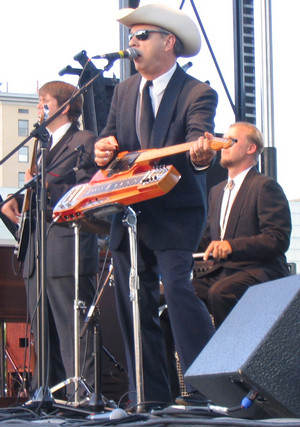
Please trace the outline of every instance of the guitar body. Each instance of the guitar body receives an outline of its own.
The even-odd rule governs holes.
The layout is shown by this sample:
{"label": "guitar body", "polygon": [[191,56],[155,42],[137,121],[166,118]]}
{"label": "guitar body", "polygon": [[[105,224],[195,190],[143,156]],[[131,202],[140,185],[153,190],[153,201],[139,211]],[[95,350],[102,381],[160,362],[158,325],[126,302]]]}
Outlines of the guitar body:
{"label": "guitar body", "polygon": [[180,179],[180,175],[176,169],[172,166],[162,166],[157,168],[149,167],[132,167],[130,171],[119,173],[108,179],[101,170],[95,175],[89,183],[78,185],[69,190],[61,200],[56,205],[53,212],[53,217],[56,222],[71,222],[85,219],[97,215],[97,217],[104,216],[115,212],[126,206],[160,196],[165,194],[173,188]]}
{"label": "guitar body", "polygon": [[[29,242],[30,224],[29,212],[31,201],[32,189],[27,189],[24,194],[24,198],[22,208],[22,213],[17,234],[17,242],[15,250],[15,254],[19,262],[23,262],[24,261],[27,248]],[[38,141],[37,137],[34,142],[33,153],[29,170],[32,176],[34,174],[36,165],[36,156]],[[38,124],[41,124],[44,120],[48,118],[48,108],[45,104],[43,112],[39,117]]]}
{"label": "guitar body", "polygon": [[[89,183],[78,185],[69,190],[57,204],[54,209],[53,214],[54,221],[59,223],[91,220],[116,212],[129,205],[164,195],[172,189],[180,179],[180,175],[174,166],[156,166],[159,160],[164,157],[189,151],[194,141],[156,149],[141,150],[134,152],[122,152],[105,168],[96,173]],[[215,138],[210,141],[211,149],[218,150],[229,147],[237,141],[224,138]]]}
{"label": "guitar body", "polygon": [[[30,227],[30,222],[29,213],[31,202],[32,190],[28,188],[25,192],[23,202],[21,216],[18,227],[17,236],[17,241],[14,252],[18,261],[22,262],[24,261],[29,241]],[[34,152],[30,170],[32,174],[35,166],[35,156],[37,141],[35,141]]]}
{"label": "guitar body", "polygon": [[29,241],[30,227],[30,222],[29,213],[27,212],[23,212],[22,215],[19,227],[17,233],[17,243],[15,247],[15,251],[14,252],[19,262],[23,262],[25,258],[26,253]]}

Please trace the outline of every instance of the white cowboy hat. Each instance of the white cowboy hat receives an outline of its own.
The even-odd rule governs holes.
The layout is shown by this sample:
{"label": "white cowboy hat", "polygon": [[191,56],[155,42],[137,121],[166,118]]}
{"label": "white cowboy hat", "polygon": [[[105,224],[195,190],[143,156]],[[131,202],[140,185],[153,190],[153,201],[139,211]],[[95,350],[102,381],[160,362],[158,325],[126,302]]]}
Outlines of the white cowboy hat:
{"label": "white cowboy hat", "polygon": [[120,9],[117,15],[117,21],[126,26],[131,28],[133,25],[144,24],[157,26],[167,30],[180,39],[183,49],[181,56],[186,57],[190,57],[195,55],[200,51],[201,43],[200,34],[196,25],[190,17],[180,9],[175,9],[163,4],[146,4],[135,9],[131,8],[126,8]]}

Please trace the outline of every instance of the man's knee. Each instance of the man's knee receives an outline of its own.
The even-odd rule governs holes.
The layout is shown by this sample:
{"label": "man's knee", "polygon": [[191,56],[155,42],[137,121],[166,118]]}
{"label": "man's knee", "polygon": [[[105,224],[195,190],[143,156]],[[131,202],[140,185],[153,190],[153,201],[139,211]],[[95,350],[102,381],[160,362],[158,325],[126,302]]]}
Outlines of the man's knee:
{"label": "man's knee", "polygon": [[219,287],[215,286],[211,286],[207,291],[207,299],[209,304],[214,303],[219,304],[217,303],[222,303],[222,302],[226,297],[227,293]]}
{"label": "man's knee", "polygon": [[219,326],[227,316],[236,304],[238,299],[235,295],[231,293],[216,287],[213,287],[209,289],[207,297],[207,305],[210,313],[215,320],[215,327]]}

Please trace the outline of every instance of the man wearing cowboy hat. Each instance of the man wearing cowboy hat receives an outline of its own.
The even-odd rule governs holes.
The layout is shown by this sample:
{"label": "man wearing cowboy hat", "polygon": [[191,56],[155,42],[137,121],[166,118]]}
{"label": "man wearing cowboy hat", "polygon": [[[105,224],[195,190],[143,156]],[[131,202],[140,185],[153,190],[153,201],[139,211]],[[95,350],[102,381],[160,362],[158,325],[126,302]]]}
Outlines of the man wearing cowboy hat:
{"label": "man wearing cowboy hat", "polygon": [[[159,278],[162,282],[173,334],[183,373],[187,370],[214,332],[210,317],[203,303],[197,298],[191,282],[191,274],[193,267],[192,253],[196,251],[202,232],[206,217],[206,169],[210,166],[215,154],[203,139],[198,139],[206,131],[213,132],[217,98],[216,92],[209,86],[186,74],[176,61],[178,56],[191,57],[199,52],[201,44],[199,32],[193,21],[182,11],[160,4],[149,4],[136,9],[120,9],[117,21],[130,28],[129,44],[139,55],[133,60],[138,73],[118,85],[115,89],[107,124],[95,146],[95,157],[97,165],[104,168],[115,156],[117,151],[134,151],[143,148],[157,148],[179,144],[188,141],[195,141],[188,153],[179,154],[163,159],[162,164],[173,164],[182,176],[179,182],[167,195],[132,205],[137,214],[138,271],[140,286],[140,303],[144,385],[147,408],[156,402],[163,405],[172,402],[165,354],[164,339],[160,326],[158,311],[160,293]],[[130,255],[127,230],[122,223],[123,212],[114,215],[110,240],[110,247],[113,258],[117,308],[125,345],[131,397],[134,403],[136,396],[132,309],[129,293]],[[142,89],[148,79],[152,82],[150,93],[155,120],[146,146],[141,143],[144,123],[140,126]]]}

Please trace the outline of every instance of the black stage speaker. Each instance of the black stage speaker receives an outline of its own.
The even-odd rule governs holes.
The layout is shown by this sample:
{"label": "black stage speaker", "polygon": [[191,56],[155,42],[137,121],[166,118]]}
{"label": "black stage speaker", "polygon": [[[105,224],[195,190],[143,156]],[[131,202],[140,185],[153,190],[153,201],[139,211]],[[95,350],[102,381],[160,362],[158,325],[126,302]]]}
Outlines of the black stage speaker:
{"label": "black stage speaker", "polygon": [[230,408],[240,405],[242,399],[252,390],[260,393],[250,409],[237,411],[230,415],[256,419],[262,418],[287,417],[300,417],[300,275],[295,275],[250,287],[187,371],[185,377],[186,381],[212,400],[214,404]]}

